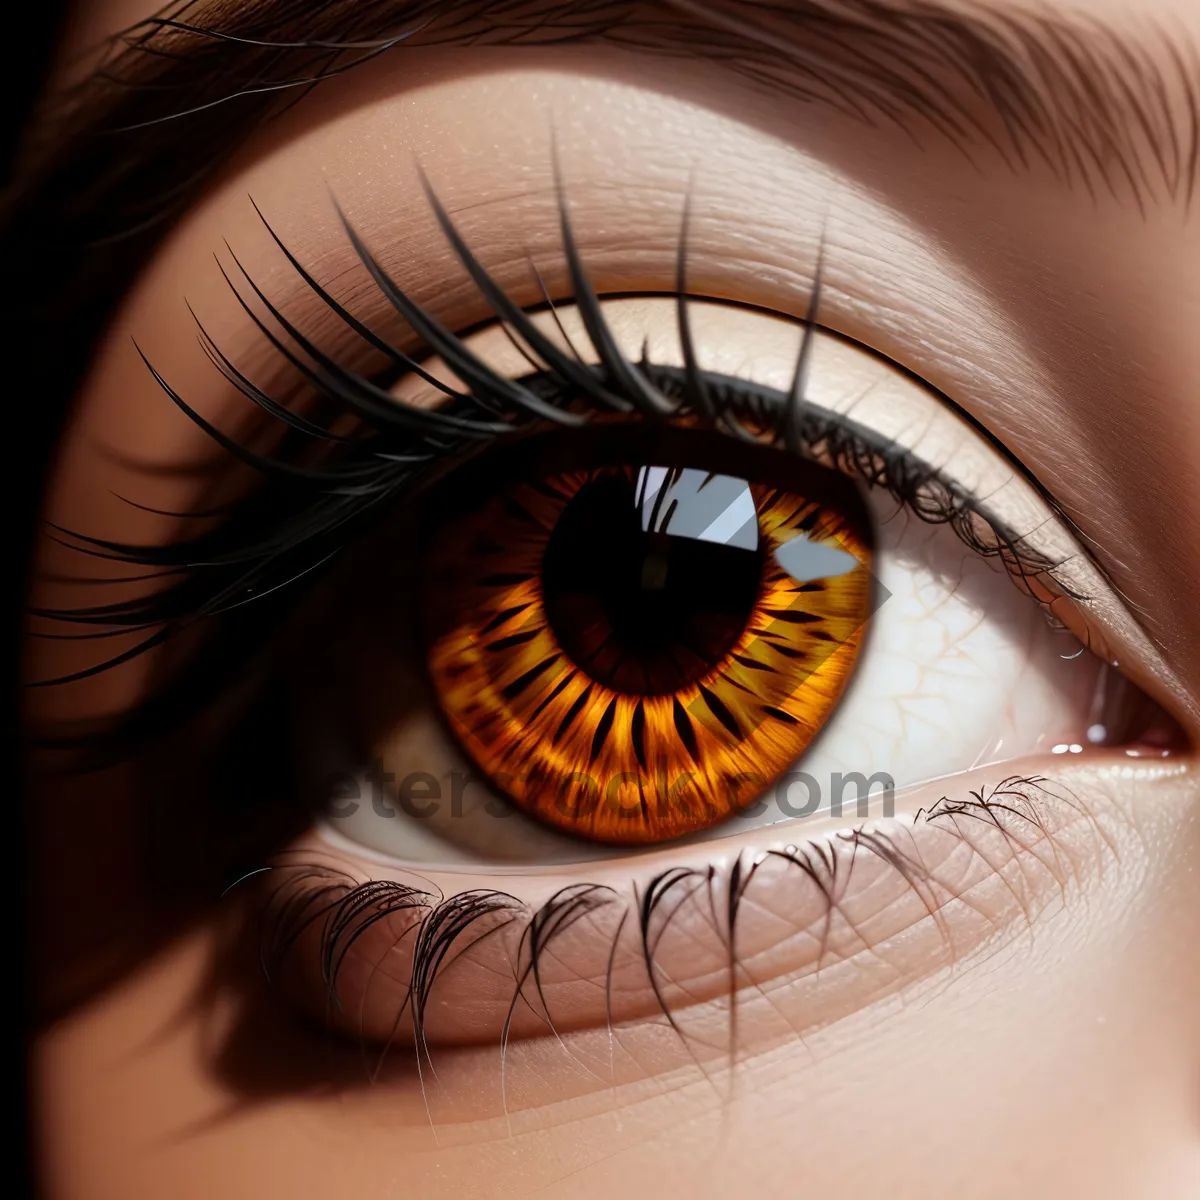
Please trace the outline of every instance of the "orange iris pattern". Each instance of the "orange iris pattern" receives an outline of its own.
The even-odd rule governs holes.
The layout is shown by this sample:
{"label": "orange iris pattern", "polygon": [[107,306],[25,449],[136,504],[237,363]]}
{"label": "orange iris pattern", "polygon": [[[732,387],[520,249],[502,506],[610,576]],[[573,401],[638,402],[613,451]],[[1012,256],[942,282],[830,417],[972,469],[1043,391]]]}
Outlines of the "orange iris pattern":
{"label": "orange iris pattern", "polygon": [[[524,811],[565,832],[611,844],[649,844],[693,833],[722,821],[748,805],[793,765],[830,717],[850,677],[870,614],[871,550],[842,514],[793,492],[749,483],[757,514],[759,549],[755,600],[743,624],[719,659],[681,676],[681,686],[669,692],[617,690],[599,680],[565,650],[548,615],[543,570],[547,547],[564,510],[583,488],[604,475],[636,479],[636,467],[607,467],[510,485],[440,533],[431,555],[427,598],[428,666],[436,696],[453,731],[490,783]],[[799,535],[851,553],[860,566],[833,578],[798,582],[778,563],[774,550]]]}

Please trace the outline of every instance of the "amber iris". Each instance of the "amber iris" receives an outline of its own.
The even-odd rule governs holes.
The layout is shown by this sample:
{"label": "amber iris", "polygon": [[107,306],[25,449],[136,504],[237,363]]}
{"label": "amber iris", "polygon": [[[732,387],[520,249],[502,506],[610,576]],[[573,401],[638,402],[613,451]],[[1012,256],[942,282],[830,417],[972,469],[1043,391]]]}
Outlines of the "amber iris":
{"label": "amber iris", "polygon": [[871,595],[870,550],[862,533],[832,505],[774,487],[708,474],[639,466],[607,466],[507,484],[437,536],[432,553],[427,604],[429,672],[446,720],[490,783],[523,810],[564,831],[610,843],[646,844],[686,835],[723,821],[750,804],[797,760],[830,716],[849,680],[867,620]]}

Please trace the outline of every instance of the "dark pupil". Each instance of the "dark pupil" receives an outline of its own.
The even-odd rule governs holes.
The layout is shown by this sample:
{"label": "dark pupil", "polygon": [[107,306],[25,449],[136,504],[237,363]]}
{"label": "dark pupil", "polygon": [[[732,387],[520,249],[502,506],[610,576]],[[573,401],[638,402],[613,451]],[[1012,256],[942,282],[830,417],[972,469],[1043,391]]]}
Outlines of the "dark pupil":
{"label": "dark pupil", "polygon": [[565,507],[548,541],[543,560],[544,600],[550,624],[565,653],[592,678],[616,691],[637,694],[670,694],[700,678],[724,658],[744,630],[759,594],[763,571],[762,552],[671,533],[643,531],[634,482],[621,475],[599,477],[585,485]]}

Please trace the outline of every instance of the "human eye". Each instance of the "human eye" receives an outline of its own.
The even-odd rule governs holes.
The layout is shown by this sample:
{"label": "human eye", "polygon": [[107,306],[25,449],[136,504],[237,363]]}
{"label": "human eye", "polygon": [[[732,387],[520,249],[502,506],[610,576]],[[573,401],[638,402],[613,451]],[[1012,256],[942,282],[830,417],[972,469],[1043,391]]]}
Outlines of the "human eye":
{"label": "human eye", "polygon": [[[434,198],[443,225],[500,321],[459,339],[396,287],[350,228],[358,252],[395,308],[432,340],[389,389],[400,411],[390,414],[377,384],[371,436],[324,466],[315,494],[349,493],[368,512],[394,491],[412,489],[403,531],[376,534],[330,587],[322,609],[287,644],[306,647],[290,694],[314,696],[298,718],[316,745],[339,745],[339,800],[328,827],[400,860],[442,864],[593,857],[596,844],[648,845],[707,831],[731,833],[797,816],[869,812],[872,787],[890,812],[896,790],[1005,760],[1115,746],[1127,755],[1166,755],[1181,745],[1178,729],[1111,661],[1148,652],[1132,628],[1111,629],[1091,615],[1112,592],[1059,517],[1012,462],[920,380],[818,325],[679,294],[599,299],[586,276],[569,224],[563,225],[575,294],[523,311],[495,283]],[[319,378],[352,411],[365,402],[367,381],[325,364]],[[686,236],[681,236],[677,278],[686,285]],[[307,342],[285,318],[285,337]],[[337,521],[354,519],[340,500]]]}
{"label": "human eye", "polygon": [[[1184,839],[1197,704],[1166,619],[1170,554],[1154,552],[1131,495],[1172,486],[1134,417],[1153,389],[1116,386],[1167,343],[1082,281],[1082,263],[1012,217],[1037,205],[870,133],[844,113],[802,135],[759,90],[771,72],[721,87],[686,63],[652,81],[629,73],[628,49],[571,52],[571,64],[508,46],[499,59],[433,50],[401,81],[382,57],[279,115],[182,215],[117,310],[63,437],[31,605],[30,724],[48,747],[47,808],[87,792],[98,851],[72,826],[97,904],[128,887],[138,936],[170,963],[171,1006],[202,1013],[204,1077],[237,1098],[297,1096],[325,1121],[322,1093],[376,1118],[393,1103],[405,1133],[462,1123],[482,1145],[579,1103],[589,1129],[650,1081],[694,1080],[714,1113],[773,1056],[822,1096],[818,1048],[852,1030],[866,1081],[917,1020],[928,1039],[956,1001],[984,1004],[1063,977],[1086,999],[1087,956],[1150,908]],[[1128,461],[1095,445],[1118,419],[1096,396],[1129,396]],[[967,1022],[952,1042],[964,1072],[982,1054],[987,1024]],[[266,1131],[272,1107],[249,1104],[232,1119]],[[106,949],[122,920],[93,916]],[[439,1147],[424,1182],[456,1155]]]}
{"label": "human eye", "polygon": [[[242,717],[256,727],[268,709],[279,734],[255,747],[254,758],[279,764],[285,792],[318,804],[308,859],[281,858],[272,869],[267,925],[290,952],[326,923],[330,862],[359,848],[394,872],[471,872],[618,861],[632,849],[765,832],[774,854],[795,844],[812,818],[885,822],[884,842],[913,837],[913,818],[943,833],[950,805],[896,818],[896,796],[927,795],[929,782],[987,770],[1019,823],[1038,830],[1037,794],[1055,795],[1069,825],[1073,802],[1046,773],[1063,754],[1166,758],[1186,745],[1181,729],[1130,677],[1167,698],[1153,649],[1133,621],[1114,619],[1115,594],[1060,515],[1010,456],[919,377],[821,323],[819,245],[806,309],[798,318],[696,295],[688,289],[693,194],[682,194],[672,291],[602,294],[589,273],[556,167],[552,208],[560,252],[527,268],[540,296],[522,307],[483,264],[427,180],[426,203],[458,271],[489,308],[460,333],[391,277],[335,199],[329,205],[374,294],[406,334],[385,339],[334,296],[258,210],[261,238],[286,262],[313,306],[304,325],[284,312],[231,249],[217,267],[228,296],[272,355],[277,374],[268,391],[244,371],[196,314],[197,339],[216,376],[258,421],[240,438],[203,416],[139,344],[135,351],[157,389],[231,460],[262,478],[199,535],[159,548],[103,543],[110,558],[183,576],[121,605],[49,614],[67,621],[132,623],[143,638],[170,637],[203,613],[241,628],[223,658],[257,643],[251,677],[264,696]],[[377,881],[345,883],[337,907],[354,913],[322,952],[358,957],[388,905],[363,901]],[[370,1037],[412,1006],[412,981],[367,1001],[338,970],[331,982]],[[409,927],[388,934],[418,976],[423,886],[405,890]],[[485,925],[513,899],[499,888],[477,918]],[[121,666],[127,649],[83,670],[85,675]],[[355,364],[346,334],[371,356]],[[185,654],[182,679],[205,659]]]}

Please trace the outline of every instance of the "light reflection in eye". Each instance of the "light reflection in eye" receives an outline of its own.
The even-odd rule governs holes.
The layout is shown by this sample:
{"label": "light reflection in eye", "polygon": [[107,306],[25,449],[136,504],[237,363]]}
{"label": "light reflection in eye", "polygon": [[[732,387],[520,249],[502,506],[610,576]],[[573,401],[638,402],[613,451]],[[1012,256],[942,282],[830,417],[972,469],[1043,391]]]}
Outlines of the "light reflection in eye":
{"label": "light reflection in eye", "polygon": [[748,483],[743,479],[688,468],[674,469],[659,465],[638,468],[635,488],[642,530],[722,544],[752,551],[758,549],[758,527],[757,514]]}
{"label": "light reflection in eye", "polygon": [[[749,483],[745,480],[690,468],[674,470],[660,465],[639,468],[636,485],[642,531],[655,531],[752,550],[758,549],[758,520]],[[834,545],[814,540],[803,531],[773,547],[775,561],[797,584],[842,576],[859,567],[858,558]]]}

